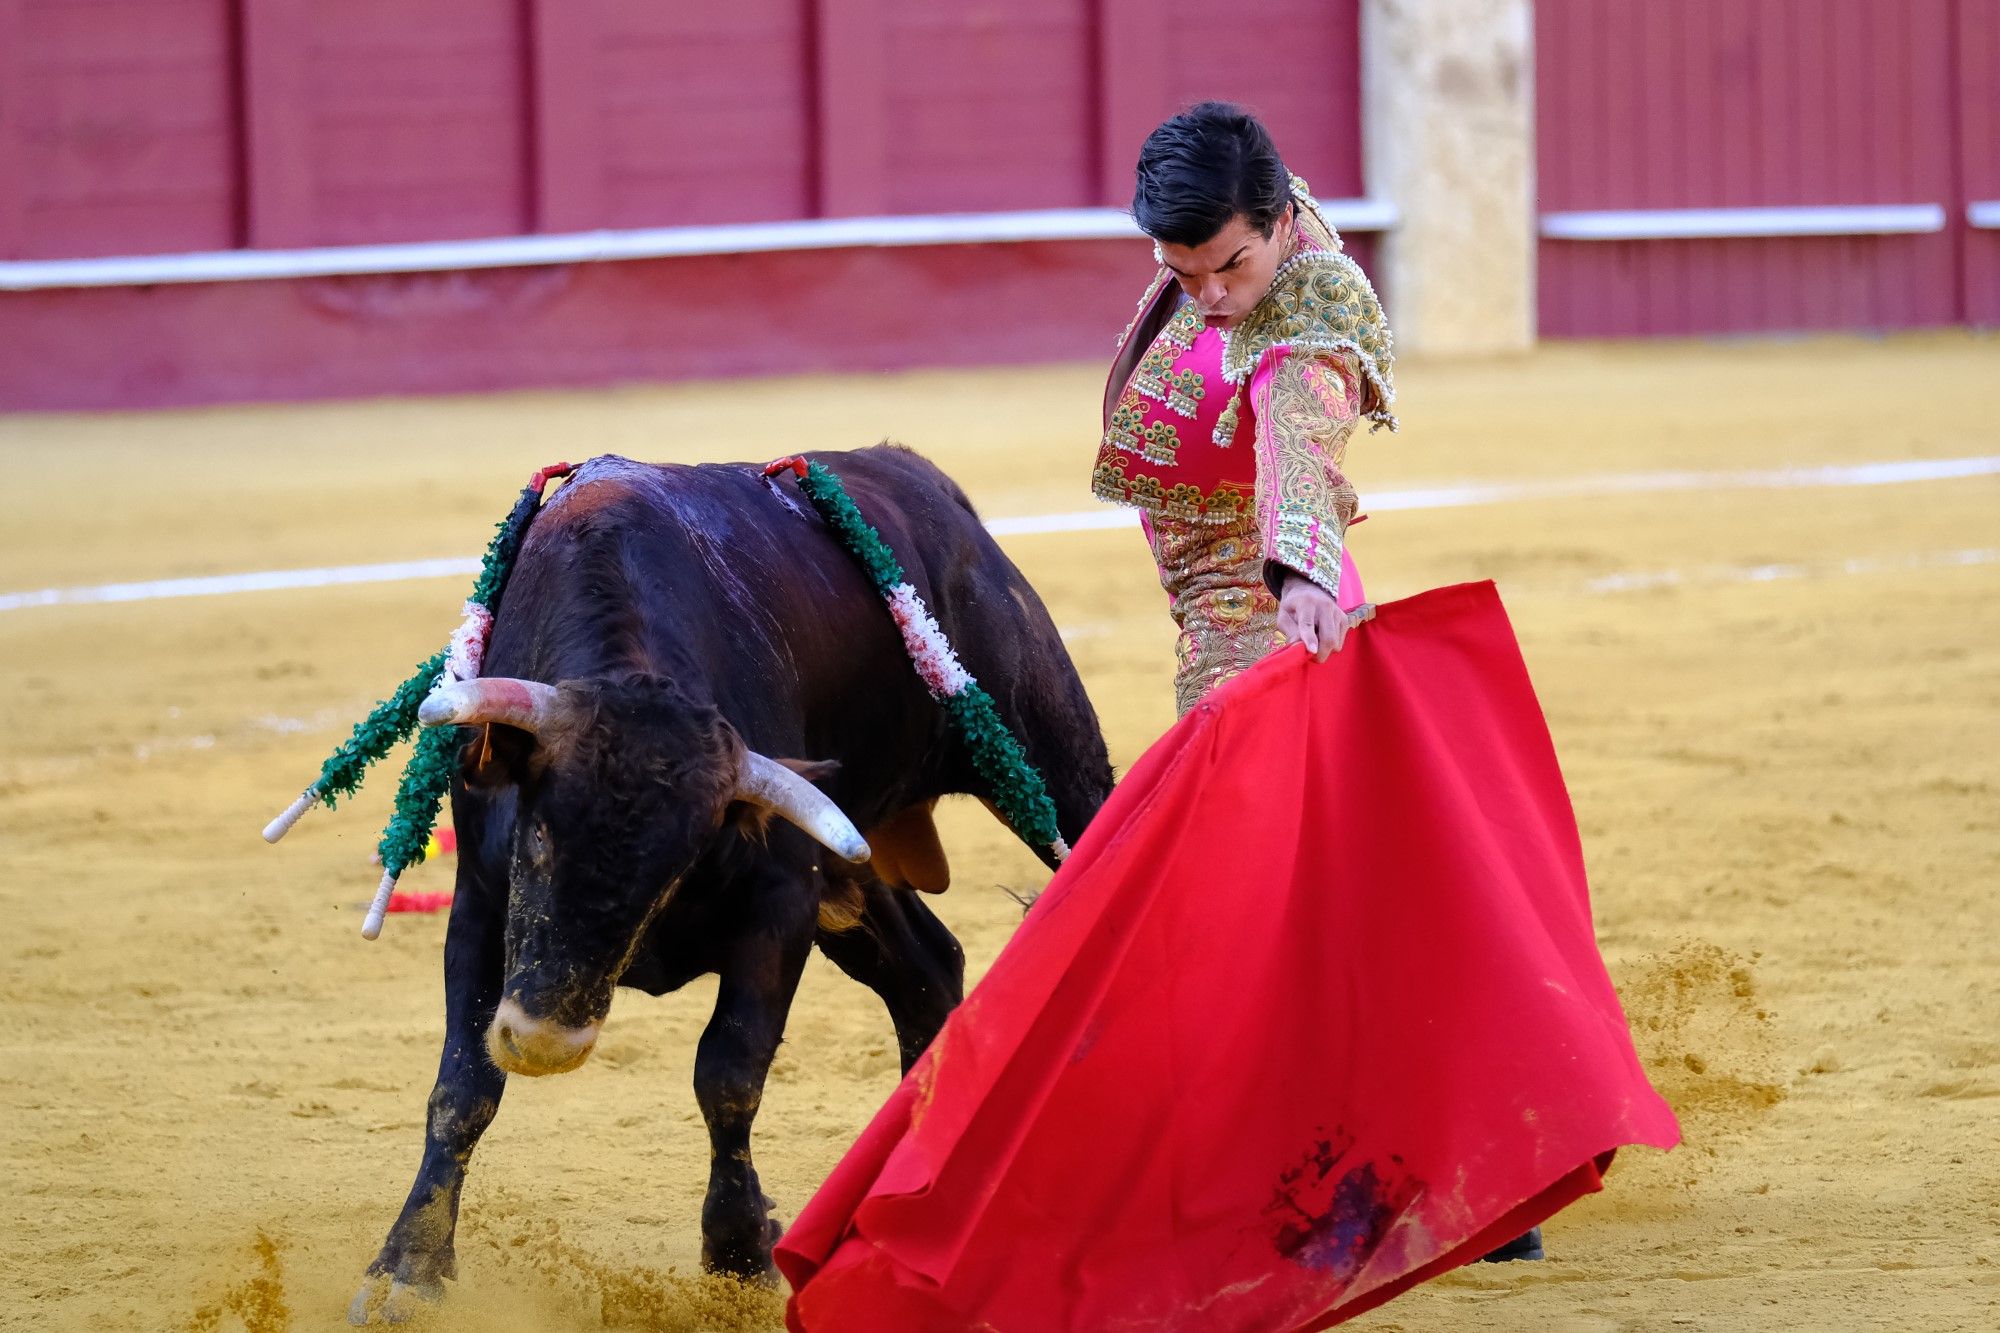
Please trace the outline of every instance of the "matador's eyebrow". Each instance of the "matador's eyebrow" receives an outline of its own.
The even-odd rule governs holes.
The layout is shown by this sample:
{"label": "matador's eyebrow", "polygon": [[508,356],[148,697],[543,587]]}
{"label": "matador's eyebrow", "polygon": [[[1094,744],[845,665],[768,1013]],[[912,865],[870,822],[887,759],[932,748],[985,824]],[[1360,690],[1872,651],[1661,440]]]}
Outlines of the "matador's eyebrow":
{"label": "matador's eyebrow", "polygon": [[[1248,244],[1243,246],[1215,271],[1219,273],[1232,267],[1247,252]],[[1178,276],[1183,277],[1189,276],[1186,272],[1166,261],[1162,260],[1169,269]]]}

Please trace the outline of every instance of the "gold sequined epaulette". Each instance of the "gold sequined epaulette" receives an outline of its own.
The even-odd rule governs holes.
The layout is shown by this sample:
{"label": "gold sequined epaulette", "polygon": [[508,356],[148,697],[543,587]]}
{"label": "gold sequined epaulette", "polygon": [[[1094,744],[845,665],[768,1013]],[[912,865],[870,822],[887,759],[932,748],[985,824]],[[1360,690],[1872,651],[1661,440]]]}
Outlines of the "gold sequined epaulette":
{"label": "gold sequined epaulette", "polygon": [[1377,295],[1361,267],[1341,249],[1338,237],[1319,213],[1303,180],[1293,177],[1294,192],[1308,204],[1301,212],[1300,225],[1311,242],[1281,264],[1265,297],[1226,338],[1222,361],[1223,374],[1231,383],[1241,384],[1249,377],[1264,354],[1278,348],[1318,352],[1353,351],[1374,392],[1374,403],[1366,415],[1377,425],[1394,430],[1393,340]]}

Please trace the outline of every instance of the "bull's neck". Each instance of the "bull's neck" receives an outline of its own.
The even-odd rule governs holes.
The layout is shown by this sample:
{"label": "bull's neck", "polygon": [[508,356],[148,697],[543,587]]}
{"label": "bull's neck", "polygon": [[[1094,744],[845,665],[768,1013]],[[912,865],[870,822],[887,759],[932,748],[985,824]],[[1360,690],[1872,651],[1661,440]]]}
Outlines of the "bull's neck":
{"label": "bull's neck", "polygon": [[[689,615],[673,576],[654,573],[635,546],[642,538],[627,532],[584,532],[541,543],[533,560],[524,561],[508,589],[496,633],[496,656],[518,657],[525,674],[548,681],[613,678],[635,675],[663,675],[686,680],[695,674],[686,629]],[[507,664],[496,662],[491,670],[508,669]]]}

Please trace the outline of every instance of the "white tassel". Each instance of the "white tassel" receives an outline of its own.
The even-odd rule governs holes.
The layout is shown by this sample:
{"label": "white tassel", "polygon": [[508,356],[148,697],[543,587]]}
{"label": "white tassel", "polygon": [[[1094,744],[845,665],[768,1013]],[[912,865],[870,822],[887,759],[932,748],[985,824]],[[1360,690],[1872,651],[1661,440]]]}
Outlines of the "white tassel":
{"label": "white tassel", "polygon": [[397,883],[397,875],[392,872],[385,872],[364,921],[361,933],[364,939],[372,941],[379,936],[388,905]]}
{"label": "white tassel", "polygon": [[490,637],[493,621],[490,611],[479,603],[469,600],[462,607],[462,621],[449,640],[447,661],[440,675],[439,685],[476,678],[479,674],[487,641]]}
{"label": "white tassel", "polygon": [[1052,851],[1059,864],[1067,860],[1070,854],[1070,848],[1064,839],[1058,836],[1052,845]]}
{"label": "white tassel", "polygon": [[934,697],[942,700],[961,694],[974,680],[964,669],[936,621],[912,585],[906,582],[897,585],[890,593],[888,607],[904,641],[905,649],[918,673]]}
{"label": "white tassel", "polygon": [[288,808],[264,828],[262,836],[267,843],[275,844],[289,832],[318,799],[317,787],[308,787]]}

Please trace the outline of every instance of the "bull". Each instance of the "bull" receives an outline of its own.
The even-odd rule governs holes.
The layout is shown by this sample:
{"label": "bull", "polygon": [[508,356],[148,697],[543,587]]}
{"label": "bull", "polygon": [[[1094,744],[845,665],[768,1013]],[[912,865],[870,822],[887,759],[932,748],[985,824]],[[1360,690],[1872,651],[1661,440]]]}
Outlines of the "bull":
{"label": "bull", "polygon": [[[693,1082],[713,1151],[701,1223],[703,1266],[745,1278],[766,1278],[779,1228],[752,1161],[750,1131],[801,973],[813,946],[885,1002],[906,1073],[963,994],[963,954],[955,938],[912,889],[942,890],[949,874],[930,811],[944,794],[990,795],[908,661],[894,624],[856,563],[803,507],[778,503],[754,466],[655,466],[607,456],[583,464],[532,521],[491,636],[482,676],[434,693],[421,720],[460,728],[451,804],[461,852],[444,951],[445,1031],[416,1180],[348,1312],[352,1322],[407,1319],[456,1276],[454,1237],[467,1161],[496,1114],[508,1076],[560,1074],[587,1060],[620,985],[662,995],[708,973],[719,978],[714,1010],[698,1045]],[[1096,715],[1045,607],[946,475],[911,451],[884,446],[821,456],[904,563],[907,575],[1046,778],[1064,839],[1073,843],[1110,792],[1112,776]]]}

